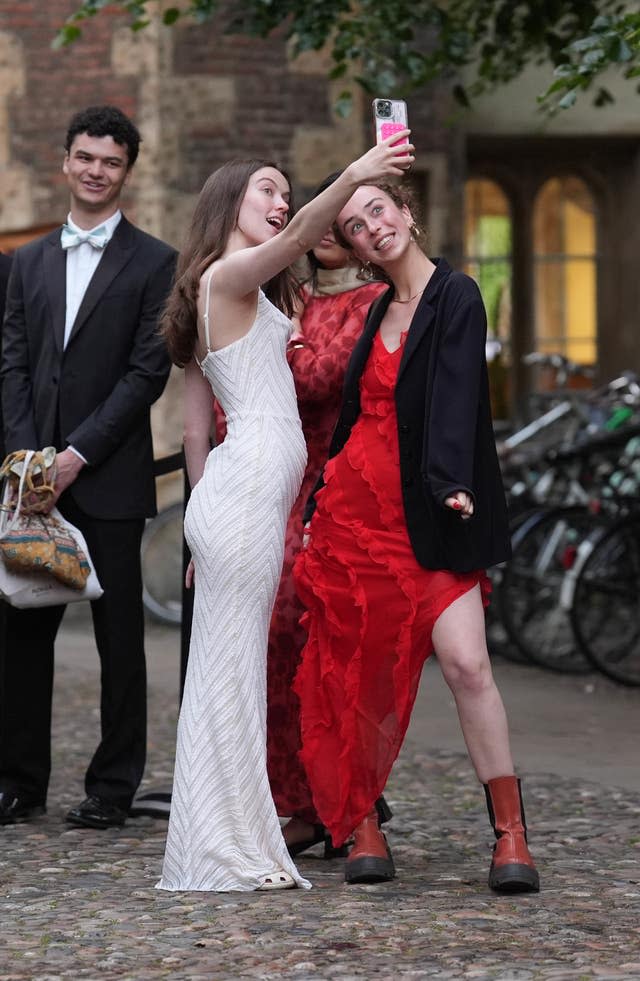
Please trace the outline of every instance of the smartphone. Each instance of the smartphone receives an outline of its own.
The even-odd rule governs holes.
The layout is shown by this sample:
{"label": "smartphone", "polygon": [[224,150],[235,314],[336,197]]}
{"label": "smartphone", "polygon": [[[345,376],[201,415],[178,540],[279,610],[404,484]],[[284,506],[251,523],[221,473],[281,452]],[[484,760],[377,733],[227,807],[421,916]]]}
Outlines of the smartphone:
{"label": "smartphone", "polygon": [[[377,144],[397,132],[408,128],[408,119],[406,103],[402,100],[383,99],[377,98],[372,102]],[[409,138],[405,137],[397,143],[409,143]]]}

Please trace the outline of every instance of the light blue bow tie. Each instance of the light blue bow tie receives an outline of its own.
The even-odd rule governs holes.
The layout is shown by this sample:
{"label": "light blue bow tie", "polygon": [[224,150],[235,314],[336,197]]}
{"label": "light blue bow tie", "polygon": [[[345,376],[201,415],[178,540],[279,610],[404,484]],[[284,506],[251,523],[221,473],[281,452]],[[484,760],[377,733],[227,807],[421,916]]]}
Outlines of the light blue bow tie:
{"label": "light blue bow tie", "polygon": [[62,227],[61,236],[61,247],[65,250],[86,242],[97,249],[102,249],[108,244],[109,236],[106,228],[103,224],[90,232],[75,231],[66,224]]}

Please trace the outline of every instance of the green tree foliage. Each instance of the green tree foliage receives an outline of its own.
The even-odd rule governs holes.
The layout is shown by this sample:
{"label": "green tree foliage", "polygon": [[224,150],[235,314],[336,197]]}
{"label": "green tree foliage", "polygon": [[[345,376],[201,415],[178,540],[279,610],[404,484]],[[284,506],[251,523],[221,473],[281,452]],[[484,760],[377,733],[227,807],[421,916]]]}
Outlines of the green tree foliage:
{"label": "green tree foliage", "polygon": [[535,4],[509,0],[234,0],[182,0],[180,6],[162,5],[160,13],[148,0],[83,0],[61,28],[54,43],[61,47],[80,38],[83,22],[108,7],[129,13],[132,30],[140,30],[158,16],[168,27],[183,19],[201,23],[215,17],[225,32],[266,38],[276,31],[290,41],[293,55],[330,46],[333,64],[331,78],[345,78],[345,89],[337,108],[348,111],[352,82],[379,96],[408,93],[434,79],[447,79],[457,100],[466,107],[477,96],[518,76],[529,65],[552,64],[558,76],[540,102],[551,112],[571,106],[580,92],[596,86],[595,105],[603,105],[613,99],[606,87],[594,85],[608,67],[619,66],[627,79],[637,76],[640,50],[640,14],[630,13],[616,0],[536,0]]}
{"label": "green tree foliage", "polygon": [[[603,106],[613,101],[610,91],[603,85],[597,84],[604,71],[612,67],[617,67],[622,71],[623,77],[630,80],[640,77],[640,12],[600,15],[594,21],[589,32],[584,36],[575,39],[563,50],[564,58],[555,68],[556,79],[539,101],[551,113],[571,107],[580,93],[593,86],[596,90],[593,101],[596,106]],[[640,92],[640,86],[636,85],[636,91]]]}

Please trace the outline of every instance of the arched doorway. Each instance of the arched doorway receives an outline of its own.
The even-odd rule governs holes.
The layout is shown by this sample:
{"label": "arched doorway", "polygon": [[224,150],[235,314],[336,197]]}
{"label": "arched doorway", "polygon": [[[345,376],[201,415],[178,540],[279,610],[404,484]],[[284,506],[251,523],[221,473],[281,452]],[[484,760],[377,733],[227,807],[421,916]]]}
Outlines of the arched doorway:
{"label": "arched doorway", "polygon": [[478,177],[465,181],[464,234],[464,270],[477,281],[486,307],[488,324],[487,350],[493,414],[495,419],[506,419],[509,414],[510,394],[508,388],[509,366],[512,348],[512,218],[508,198],[496,181]]}
{"label": "arched doorway", "polygon": [[592,367],[597,363],[597,266],[595,201],[586,183],[577,176],[551,177],[543,184],[535,198],[533,218],[534,260],[534,334],[536,350],[546,353],[558,352],[581,365]]}

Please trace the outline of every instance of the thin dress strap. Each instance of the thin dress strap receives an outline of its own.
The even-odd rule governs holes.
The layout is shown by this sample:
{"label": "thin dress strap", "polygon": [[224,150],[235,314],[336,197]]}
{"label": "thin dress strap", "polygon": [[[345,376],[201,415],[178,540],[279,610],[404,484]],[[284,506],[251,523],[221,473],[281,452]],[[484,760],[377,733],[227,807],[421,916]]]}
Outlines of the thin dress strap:
{"label": "thin dress strap", "polygon": [[207,277],[205,289],[206,293],[205,298],[205,305],[203,317],[205,332],[205,336],[208,354],[211,350],[210,342],[209,321],[210,291],[210,286],[213,269],[212,266]]}

